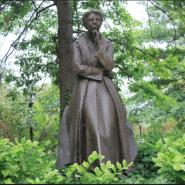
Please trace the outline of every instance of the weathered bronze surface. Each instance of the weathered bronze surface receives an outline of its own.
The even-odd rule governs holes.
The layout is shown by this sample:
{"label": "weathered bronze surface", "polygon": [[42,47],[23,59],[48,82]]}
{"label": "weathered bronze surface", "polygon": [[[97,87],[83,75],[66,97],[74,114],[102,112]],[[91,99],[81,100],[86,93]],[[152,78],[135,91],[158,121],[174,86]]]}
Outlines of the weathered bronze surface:
{"label": "weathered bronze surface", "polygon": [[[109,159],[116,167],[116,161],[122,163],[123,159],[126,159],[127,163],[136,162],[137,154],[138,151],[132,128],[126,116],[126,109],[118,92],[112,80],[113,76],[112,71],[114,67],[113,54],[113,46],[99,31],[103,18],[101,12],[97,10],[92,10],[85,13],[82,19],[85,27],[89,30],[73,43],[74,57],[74,67],[78,78],[77,79],[69,106],[64,111],[61,122],[61,128],[59,134],[59,150],[57,164],[58,168],[63,168],[66,164],[71,163],[71,164],[78,163],[79,165],[88,160],[89,155],[94,151],[106,157],[101,160],[95,160],[88,169],[91,170],[102,163],[106,163]],[[129,171],[133,170],[130,166]]]}

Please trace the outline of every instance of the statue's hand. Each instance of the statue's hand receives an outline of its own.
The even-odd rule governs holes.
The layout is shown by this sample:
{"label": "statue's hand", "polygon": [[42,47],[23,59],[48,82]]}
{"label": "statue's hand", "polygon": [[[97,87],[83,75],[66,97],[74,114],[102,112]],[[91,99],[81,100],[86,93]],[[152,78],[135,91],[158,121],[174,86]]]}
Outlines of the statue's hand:
{"label": "statue's hand", "polygon": [[97,43],[98,49],[100,49],[100,33],[95,29],[91,31],[93,36],[94,41]]}

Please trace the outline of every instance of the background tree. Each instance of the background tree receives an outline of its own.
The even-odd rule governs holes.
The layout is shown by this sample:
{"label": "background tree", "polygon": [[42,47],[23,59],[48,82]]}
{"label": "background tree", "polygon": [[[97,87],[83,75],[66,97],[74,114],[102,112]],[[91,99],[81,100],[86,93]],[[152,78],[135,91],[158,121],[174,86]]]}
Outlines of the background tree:
{"label": "background tree", "polygon": [[[59,1],[49,2],[47,1],[37,2],[33,0],[28,1],[1,1],[1,22],[0,29],[2,34],[6,36],[10,33],[18,34],[18,38],[13,42],[9,51],[1,60],[2,68],[12,51],[17,51],[15,64],[20,66],[20,76],[18,77],[12,74],[7,75],[5,79],[7,83],[15,81],[15,89],[8,94],[13,96],[17,92],[16,88],[22,88],[24,95],[31,93],[36,91],[36,83],[42,78],[41,73],[52,78],[53,83],[60,86],[60,106],[63,110],[67,104],[65,102],[65,96],[67,92],[67,86],[71,90],[74,83],[74,74],[71,69],[71,58],[66,56],[71,56],[72,50],[72,31],[73,33],[73,41],[78,38],[80,34],[84,32],[81,18],[84,12],[90,9],[99,9],[103,13],[105,17],[103,25],[106,29],[102,34],[114,44],[114,59],[116,66],[114,76],[114,81],[119,91],[121,83],[123,85],[123,79],[129,79],[129,90],[136,94],[124,104],[129,105],[129,118],[132,124],[136,123],[156,121],[157,118],[175,118],[179,115],[178,119],[183,117],[184,111],[184,103],[183,99],[184,95],[184,47],[183,42],[184,24],[183,14],[184,4],[171,1],[167,4],[162,1],[150,1],[144,2],[149,16],[148,24],[147,28],[143,28],[142,23],[132,18],[125,8],[125,1],[96,1],[90,0],[85,2],[76,0],[70,1]],[[147,45],[147,43],[159,43],[161,42],[167,43],[166,48],[161,48],[156,45]],[[32,35],[30,39],[26,39],[25,35],[30,32]],[[8,15],[9,26],[3,21]],[[58,13],[50,7],[57,5]],[[177,102],[177,87],[178,89],[178,96],[181,96],[181,100]],[[62,12],[65,14],[67,22],[62,19]],[[58,35],[57,27],[60,33],[66,33],[67,37],[63,37],[64,34]],[[64,6],[68,6],[67,12],[62,11]],[[110,20],[114,26],[109,25]],[[71,4],[71,14],[70,11],[70,2]],[[70,41],[68,43],[65,38]]]}
{"label": "background tree", "polygon": [[[150,53],[151,57],[149,58],[145,58],[145,61],[150,64],[149,67],[153,70],[150,70],[151,76],[147,83],[147,86],[141,83],[138,83],[138,87],[133,85],[128,88],[135,92],[135,96],[131,97],[128,101],[130,105],[130,118],[135,122],[143,122],[147,123],[151,122],[157,125],[156,123],[161,124],[161,122],[165,122],[168,120],[173,122],[174,120],[179,121],[178,126],[182,129],[184,124],[185,118],[185,101],[184,103],[185,95],[185,48],[184,42],[185,26],[185,21],[184,17],[185,3],[182,1],[148,1],[142,3],[145,5],[148,16],[147,28],[144,29],[139,39],[144,43],[150,43],[151,45],[147,48],[143,46],[146,53]],[[139,86],[144,86],[149,88],[144,88],[147,93],[143,93],[143,88],[140,89]],[[164,101],[166,98],[171,99],[172,104]],[[132,106],[133,104],[138,106]],[[160,45],[163,44],[163,47]]]}

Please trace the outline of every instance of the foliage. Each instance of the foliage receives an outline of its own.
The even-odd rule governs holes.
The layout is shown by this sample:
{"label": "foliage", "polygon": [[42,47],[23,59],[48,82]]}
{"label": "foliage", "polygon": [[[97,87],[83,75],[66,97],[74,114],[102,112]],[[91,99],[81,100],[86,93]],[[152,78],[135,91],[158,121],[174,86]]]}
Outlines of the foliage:
{"label": "foliage", "polygon": [[[78,179],[81,184],[91,183],[89,184],[114,182],[119,179],[115,177],[118,173],[120,171],[124,169],[129,169],[127,168],[133,164],[131,163],[127,166],[126,162],[127,161],[123,160],[123,166],[117,162],[118,171],[117,173],[116,167],[109,161],[105,164],[101,164],[101,170],[97,167],[94,169],[95,175],[87,171],[88,167],[97,159],[102,159],[105,157],[93,152],[88,158],[88,162],[84,161],[82,165],[79,165],[76,163],[66,170],[66,177],[60,175],[58,170],[53,168],[56,161],[48,161],[48,157],[43,151],[50,141],[40,143],[40,146],[37,141],[31,142],[31,140],[25,140],[25,138],[22,138],[20,143],[16,138],[15,140],[15,144],[8,141],[8,139],[0,139],[0,148],[1,152],[0,159],[0,183],[10,184],[17,183],[25,184],[29,183],[33,184],[37,183],[41,184],[50,183],[70,183],[72,180],[71,176],[76,169],[79,173],[79,175],[75,175],[76,179]],[[111,168],[114,172],[113,174],[107,169]]]}
{"label": "foliage", "polygon": [[[163,137],[160,133],[150,132],[149,135],[145,135],[141,138],[137,138],[138,146],[138,159],[137,166],[133,168],[132,172],[122,171],[132,164],[127,165],[125,160],[123,160],[123,166],[119,163],[116,164],[116,168],[109,160],[106,164],[101,164],[100,167],[93,168],[93,172],[88,171],[89,166],[97,159],[102,159],[105,157],[93,152],[88,158],[88,162],[84,161],[82,165],[75,164],[71,165],[67,165],[62,169],[56,169],[56,157],[57,152],[46,152],[51,141],[44,141],[40,142],[27,140],[23,137],[20,142],[16,138],[14,143],[8,142],[8,139],[0,139],[0,146],[1,153],[0,158],[0,183],[29,183],[33,184],[38,183],[71,183],[84,184],[88,183],[93,184],[102,183],[129,184],[155,184],[168,184],[176,181],[173,177],[173,173],[169,176],[169,171],[162,171],[160,177],[157,173],[159,169],[155,162],[162,164],[162,168],[169,170],[170,168],[167,160],[163,158],[159,162],[159,157],[161,157],[161,153],[166,155],[168,149],[174,149],[171,153],[176,152],[173,154],[166,157],[172,157],[171,163],[175,165],[176,164],[182,165],[183,159],[177,163],[174,162],[174,158],[177,159],[179,155],[183,155],[184,147],[184,136],[178,132],[178,130],[167,134]],[[161,144],[163,139],[168,142],[166,148]],[[178,139],[174,142],[175,137]]]}
{"label": "foliage", "polygon": [[[185,69],[184,69],[185,55],[184,38],[183,34],[185,29],[184,24],[184,1],[158,1],[142,1],[141,3],[145,5],[148,18],[147,27],[144,28],[139,36],[140,41],[142,41],[142,47],[145,52],[145,57],[143,58],[149,65],[149,78],[142,83],[138,82],[136,87],[133,81],[129,87],[130,90],[135,92],[134,96],[127,100],[127,104],[130,110],[129,113],[129,118],[131,122],[138,123],[142,122],[147,123],[152,122],[156,125],[156,119],[161,119],[163,123],[174,117],[178,121],[183,120],[182,125],[185,121],[181,118],[185,115],[184,102],[184,75]],[[146,57],[148,53],[151,57]],[[144,89],[145,93],[142,93]]]}
{"label": "foliage", "polygon": [[[72,9],[73,31],[79,31],[83,29],[81,17],[86,10],[95,9],[101,10],[105,17],[103,25],[107,30],[102,33],[114,46],[115,71],[113,80],[119,91],[124,79],[128,78],[129,90],[135,95],[127,99],[123,97],[128,113],[130,124],[149,123],[152,131],[138,139],[138,167],[131,172],[112,174],[106,167],[113,166],[109,163],[101,166],[92,173],[87,172],[88,161],[80,165],[75,164],[65,168],[60,172],[55,168],[53,160],[56,159],[56,150],[58,143],[59,122],[60,118],[59,112],[64,110],[69,103],[71,95],[69,91],[65,96],[65,103],[60,107],[59,102],[59,74],[57,29],[58,23],[56,9],[51,8],[52,4],[48,1],[38,2],[34,0],[22,1],[6,1],[2,0],[0,6],[0,32],[5,38],[10,33],[16,34],[17,38],[12,44],[9,51],[1,60],[1,67],[5,66],[8,55],[17,50],[15,65],[19,66],[19,76],[7,69],[2,79],[2,68],[0,68],[1,91],[0,98],[0,137],[5,137],[16,142],[7,144],[7,140],[1,140],[0,145],[3,152],[0,156],[0,179],[1,183],[62,183],[66,182],[81,183],[136,183],[152,184],[178,182],[184,178],[181,174],[183,166],[184,159],[179,160],[182,164],[175,166],[174,158],[184,152],[183,147],[177,148],[184,143],[180,138],[185,128],[185,102],[184,81],[185,71],[184,22],[184,1],[143,1],[148,15],[147,27],[143,27],[142,23],[132,18],[125,8],[126,1],[104,1],[100,0],[78,1],[71,1]],[[177,127],[181,132],[172,130],[165,135],[167,143],[158,148],[154,147],[159,145],[163,139],[165,141],[164,135],[159,132],[162,128],[161,124],[170,120],[178,121]],[[36,87],[36,83],[43,78],[41,74],[51,76],[54,86]],[[36,98],[32,108],[27,107],[30,102],[28,94],[36,92]],[[29,129],[33,128],[33,144],[29,140],[30,136]],[[79,37],[81,33],[73,33],[73,41]],[[26,33],[31,33],[31,38],[26,38]],[[158,170],[162,172],[160,176],[156,174]],[[171,176],[164,176],[168,171]],[[110,26],[108,22],[112,22],[114,26]],[[100,157],[96,153],[91,156]],[[161,171],[156,164],[161,165]],[[3,21],[8,18],[9,23]],[[47,140],[51,143],[43,144]],[[164,48],[159,44],[165,44]],[[168,146],[162,150],[162,146]],[[170,146],[174,151],[170,151]],[[170,160],[170,165],[166,165]],[[172,178],[174,173],[176,178]]]}
{"label": "foliage", "polygon": [[43,151],[50,141],[44,142],[42,142],[39,146],[37,141],[31,142],[31,140],[25,140],[25,138],[22,138],[20,143],[16,138],[15,140],[15,144],[7,141],[10,141],[7,139],[1,139],[0,142],[0,183],[11,184],[15,183],[26,184],[27,184],[34,181],[31,179],[36,179],[36,183],[39,183],[38,177],[42,178],[43,183],[50,183],[54,182],[56,183],[60,182],[63,178],[57,173],[57,170],[52,170],[52,168],[55,163],[55,161],[48,161],[47,156]]}
{"label": "foliage", "polygon": [[[97,159],[102,159],[105,157],[99,154],[98,154],[94,151],[88,158],[88,160],[89,162],[84,161],[81,166],[76,163],[69,168],[68,167],[67,172],[66,174],[68,178],[69,179],[65,182],[69,183],[74,179],[70,178],[75,169],[81,174],[79,175],[75,175],[75,181],[79,181],[81,185],[82,184],[96,184],[117,183],[115,184],[119,183],[117,178],[116,175],[119,174],[120,171],[124,169],[128,169],[128,166],[130,166],[133,164],[131,163],[127,165],[125,160],[122,161],[123,166],[118,162],[116,163],[117,167],[119,170],[117,171],[115,166],[109,161],[105,164],[103,162],[100,166],[100,168],[98,167],[93,168],[94,174],[86,171],[89,168],[90,164],[94,162]],[[112,169],[114,173],[110,173],[112,172],[108,169]]]}
{"label": "foliage", "polygon": [[[83,26],[81,18],[84,12],[91,9],[96,9],[101,10],[105,17],[103,25],[106,29],[102,34],[114,44],[114,58],[115,64],[114,81],[119,91],[124,79],[128,78],[129,82],[129,90],[136,94],[125,103],[130,110],[129,115],[130,123],[149,122],[156,123],[156,119],[158,118],[165,122],[172,117],[179,121],[183,116],[185,112],[184,97],[184,73],[185,69],[184,60],[185,53],[184,46],[184,18],[183,2],[178,3],[175,1],[158,1],[142,2],[146,7],[148,18],[147,26],[143,27],[142,23],[132,18],[130,14],[126,11],[125,4],[128,2],[122,1],[96,1],[90,0],[86,2],[71,0],[73,27],[74,32],[73,37],[73,41],[79,37],[80,31],[76,35],[75,31],[83,30]],[[51,2],[45,1],[40,3],[30,0],[28,1],[2,1],[1,7],[3,11],[1,15],[2,24],[0,26],[1,33],[5,36],[9,33],[13,33],[18,35],[18,39],[12,44],[12,49],[19,51],[15,64],[20,67],[20,74],[21,78],[13,74],[5,77],[6,82],[15,82],[16,88],[11,91],[10,96],[15,96],[17,87],[24,87],[24,94],[28,93],[28,89],[36,90],[35,84],[42,78],[40,74],[41,72],[44,76],[49,75],[52,79],[53,83],[59,85],[59,67],[57,53],[58,42],[57,39],[57,17],[56,9],[51,8]],[[29,31],[33,33],[30,39],[23,38],[24,35],[18,27],[25,29],[25,33]],[[4,24],[4,17],[9,16],[9,25]],[[161,43],[165,43],[166,47],[161,47]],[[67,103],[64,104],[61,108],[63,110]],[[114,26],[110,26],[109,22],[112,22]],[[2,61],[6,61],[6,56]]]}
{"label": "foliage", "polygon": [[[171,137],[158,140],[158,142],[156,142],[156,148],[159,149],[160,149],[160,151],[157,155],[157,158],[152,158],[154,162],[155,162],[157,166],[162,167],[157,171],[162,174],[162,177],[170,176],[170,178],[175,179],[175,183],[179,184],[180,183],[184,184],[185,182],[185,135],[183,135],[183,137],[175,140],[175,137],[171,136]],[[164,143],[163,144],[163,139],[166,142]]]}
{"label": "foliage", "polygon": [[11,86],[13,85],[8,84],[5,82],[0,84],[1,89],[0,100],[0,137],[5,137],[10,139],[10,141],[14,141],[15,137],[16,137],[20,140],[21,138],[25,136],[26,138],[30,137],[27,135],[26,128],[25,118],[26,114],[26,107],[28,107],[28,102],[23,98],[25,97],[20,97],[20,93],[21,95],[20,91],[19,94],[16,93],[17,98],[16,99],[12,99],[12,96],[9,96],[12,91],[15,88]]}
{"label": "foliage", "polygon": [[34,131],[34,139],[38,141],[46,140],[50,140],[51,141],[50,150],[51,148],[55,149],[58,144],[58,135],[60,127],[59,120],[59,101],[59,89],[57,86],[53,85],[46,85],[42,90],[42,92],[39,92],[36,96],[35,101],[32,108],[32,115],[30,121]]}
{"label": "foliage", "polygon": [[6,82],[4,82],[1,87],[2,93],[0,96],[1,101],[0,104],[0,134],[1,137],[9,138],[12,142],[16,137],[20,141],[22,137],[29,139],[30,137],[30,127],[33,131],[33,139],[40,142],[47,139],[51,141],[51,143],[48,150],[54,150],[58,144],[59,123],[59,110],[60,112],[59,105],[59,88],[54,85],[46,85],[40,88],[38,88],[33,106],[30,109],[29,105],[32,100],[28,96],[24,96],[20,90],[19,99],[12,101],[11,97],[7,97],[7,95],[12,88],[8,86]]}
{"label": "foliage", "polygon": [[155,147],[158,140],[161,140],[165,138],[169,138],[173,137],[177,139],[183,137],[183,133],[181,132],[177,129],[174,129],[169,132],[164,134],[158,131],[149,131],[149,134],[144,134],[140,137],[136,136],[136,138],[138,145],[138,155],[137,166],[133,171],[126,174],[126,178],[132,180],[132,182],[135,182],[136,177],[139,176],[143,178],[143,183],[146,184],[170,184],[176,180],[172,177],[168,175],[164,176],[158,174],[158,170],[161,168],[153,161],[153,158],[157,158],[158,153],[161,152],[158,150],[160,149]]}

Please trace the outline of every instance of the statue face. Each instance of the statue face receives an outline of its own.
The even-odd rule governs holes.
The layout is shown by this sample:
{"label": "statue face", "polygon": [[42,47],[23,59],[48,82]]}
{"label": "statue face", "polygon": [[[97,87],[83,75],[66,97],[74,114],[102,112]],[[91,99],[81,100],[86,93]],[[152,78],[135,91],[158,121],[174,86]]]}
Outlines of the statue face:
{"label": "statue face", "polygon": [[91,30],[96,29],[98,32],[101,26],[101,22],[102,24],[100,15],[92,13],[88,15],[86,22],[86,27],[88,30],[89,31],[93,31]]}

